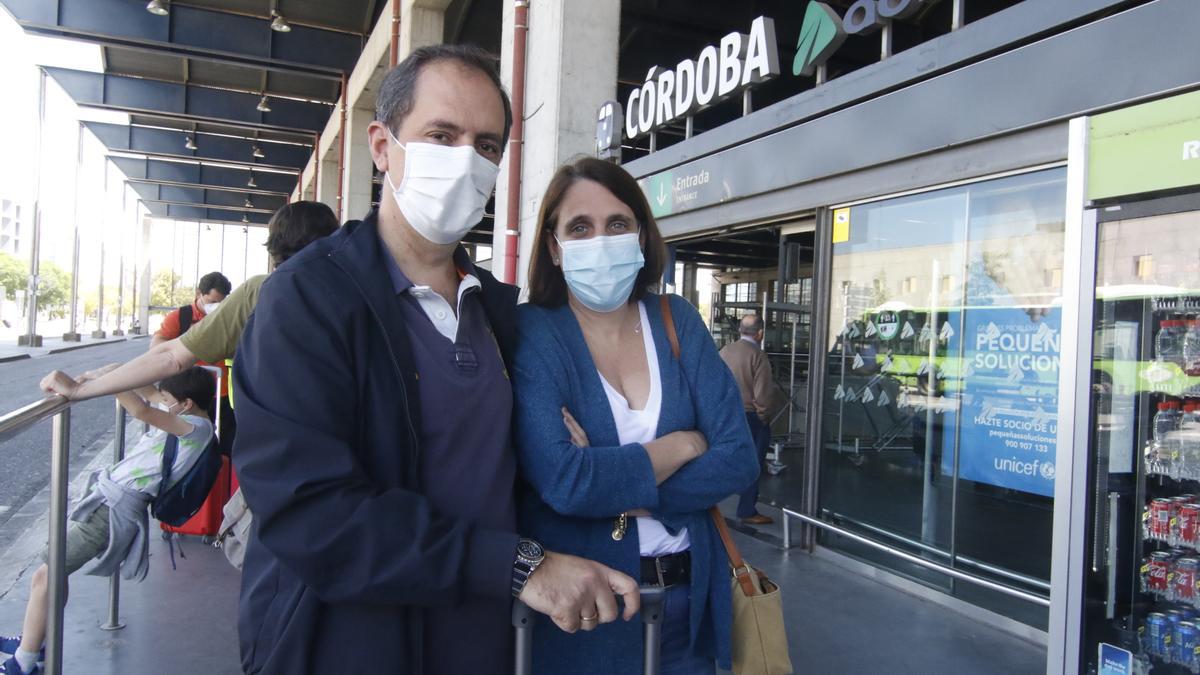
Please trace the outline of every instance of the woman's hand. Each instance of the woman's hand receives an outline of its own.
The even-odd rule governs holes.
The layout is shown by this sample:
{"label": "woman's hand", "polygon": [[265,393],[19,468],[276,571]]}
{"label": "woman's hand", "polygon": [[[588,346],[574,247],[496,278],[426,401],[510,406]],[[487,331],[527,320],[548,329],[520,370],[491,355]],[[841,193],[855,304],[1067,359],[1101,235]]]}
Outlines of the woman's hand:
{"label": "woman's hand", "polygon": [[703,455],[708,449],[708,444],[704,435],[696,431],[676,431],[644,444],[654,470],[656,484],[660,485],[687,463]]}
{"label": "woman's hand", "polygon": [[591,445],[586,433],[574,418],[566,407],[564,406],[562,410],[564,424],[567,428],[570,434],[572,443],[577,447],[581,448],[585,448]]}

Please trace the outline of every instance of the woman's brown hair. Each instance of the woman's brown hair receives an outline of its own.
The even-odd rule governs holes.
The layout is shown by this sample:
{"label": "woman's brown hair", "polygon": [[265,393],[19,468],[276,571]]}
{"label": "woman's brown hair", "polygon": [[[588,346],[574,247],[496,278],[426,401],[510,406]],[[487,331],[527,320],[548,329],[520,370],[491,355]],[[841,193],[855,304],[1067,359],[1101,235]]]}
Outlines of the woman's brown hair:
{"label": "woman's brown hair", "polygon": [[585,157],[562,166],[556,171],[547,188],[541,205],[528,276],[529,302],[548,307],[557,307],[567,302],[568,289],[561,268],[552,261],[548,244],[557,226],[558,210],[569,188],[580,180],[590,180],[604,187],[632,211],[638,225],[645,263],[636,278],[629,302],[635,302],[645,297],[652,285],[656,285],[663,273],[666,256],[665,246],[644,194],[633,177],[619,166],[596,158]]}

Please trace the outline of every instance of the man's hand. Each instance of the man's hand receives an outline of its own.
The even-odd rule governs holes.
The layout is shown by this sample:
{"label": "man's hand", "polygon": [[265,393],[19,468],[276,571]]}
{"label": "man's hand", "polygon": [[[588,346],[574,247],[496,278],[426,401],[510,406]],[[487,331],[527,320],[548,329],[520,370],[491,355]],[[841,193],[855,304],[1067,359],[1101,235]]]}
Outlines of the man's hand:
{"label": "man's hand", "polygon": [[580,629],[592,630],[600,624],[614,621],[618,615],[618,608],[614,594],[623,596],[625,606],[624,619],[628,621],[637,615],[640,608],[640,597],[637,582],[630,577],[598,563],[578,557],[547,551],[543,562],[528,579],[519,599],[533,609],[547,615],[564,631],[573,633]]}
{"label": "man's hand", "polygon": [[81,384],[93,380],[97,379],[108,373],[113,371],[120,367],[121,363],[113,363],[85,372],[77,378],[77,382]]}

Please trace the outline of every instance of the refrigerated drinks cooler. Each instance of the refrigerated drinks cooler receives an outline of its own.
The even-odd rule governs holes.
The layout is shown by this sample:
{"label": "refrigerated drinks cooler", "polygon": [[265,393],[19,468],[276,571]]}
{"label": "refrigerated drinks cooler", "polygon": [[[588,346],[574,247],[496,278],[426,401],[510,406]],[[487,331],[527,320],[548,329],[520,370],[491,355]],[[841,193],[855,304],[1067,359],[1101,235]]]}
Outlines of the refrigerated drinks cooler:
{"label": "refrigerated drinks cooler", "polygon": [[1067,564],[1072,592],[1054,595],[1071,606],[1056,609],[1067,623],[1055,631],[1053,606],[1050,641],[1064,640],[1067,653],[1061,664],[1055,664],[1053,643],[1049,671],[1111,675],[1200,673],[1200,95],[1198,91],[1072,123],[1072,139],[1078,141],[1086,129],[1086,145],[1073,147],[1072,165],[1086,157],[1083,207],[1077,214],[1082,233],[1078,244],[1081,259],[1074,412],[1073,463],[1070,509],[1077,545],[1072,550],[1056,547],[1056,565]]}

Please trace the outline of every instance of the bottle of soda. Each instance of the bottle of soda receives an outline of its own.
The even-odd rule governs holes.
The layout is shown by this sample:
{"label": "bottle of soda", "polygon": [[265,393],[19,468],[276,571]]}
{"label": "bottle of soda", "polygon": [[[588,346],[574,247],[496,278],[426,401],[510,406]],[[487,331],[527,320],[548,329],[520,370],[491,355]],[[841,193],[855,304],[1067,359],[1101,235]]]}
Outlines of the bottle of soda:
{"label": "bottle of soda", "polygon": [[1148,468],[1148,472],[1162,475],[1172,475],[1174,471],[1173,462],[1178,455],[1178,434],[1180,422],[1180,415],[1178,411],[1178,403],[1173,401],[1163,401],[1158,404],[1158,411],[1155,415],[1153,421],[1154,462],[1152,467]]}
{"label": "bottle of soda", "polygon": [[1181,356],[1185,373],[1190,376],[1200,375],[1200,320],[1190,319],[1184,322],[1185,325],[1181,342]]}
{"label": "bottle of soda", "polygon": [[1172,349],[1172,340],[1174,333],[1173,320],[1169,319],[1162,319],[1159,324],[1159,328],[1154,340],[1154,356],[1156,361],[1165,361],[1169,360],[1169,356]]}
{"label": "bottle of soda", "polygon": [[1200,403],[1193,401],[1185,401],[1180,422],[1180,429],[1178,434],[1179,460],[1176,470],[1179,478],[1196,479],[1200,472],[1200,416]]}

